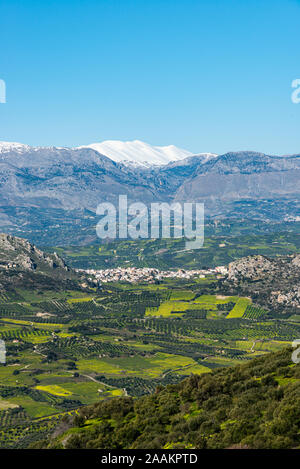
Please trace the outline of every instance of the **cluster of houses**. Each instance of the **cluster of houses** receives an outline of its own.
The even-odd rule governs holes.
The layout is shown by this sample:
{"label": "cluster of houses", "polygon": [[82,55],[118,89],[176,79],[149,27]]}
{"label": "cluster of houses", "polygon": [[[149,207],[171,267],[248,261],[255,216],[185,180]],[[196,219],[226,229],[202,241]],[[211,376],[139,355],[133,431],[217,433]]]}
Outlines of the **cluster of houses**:
{"label": "cluster of houses", "polygon": [[91,275],[98,280],[99,283],[116,282],[123,282],[136,283],[141,282],[152,283],[156,283],[161,280],[167,278],[190,279],[194,277],[203,278],[209,275],[226,275],[228,271],[226,266],[220,266],[215,268],[204,270],[205,269],[197,270],[187,270],[183,269],[162,271],[155,268],[139,268],[133,267],[123,268],[103,269],[99,270],[95,269],[87,269],[89,270],[78,269],[79,272],[84,272],[89,275]]}

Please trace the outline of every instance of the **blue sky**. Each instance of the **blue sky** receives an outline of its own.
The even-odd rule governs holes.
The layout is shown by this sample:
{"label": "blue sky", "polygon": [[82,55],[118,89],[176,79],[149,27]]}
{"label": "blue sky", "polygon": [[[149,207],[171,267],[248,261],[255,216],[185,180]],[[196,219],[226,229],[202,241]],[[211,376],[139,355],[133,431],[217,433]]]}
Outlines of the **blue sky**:
{"label": "blue sky", "polygon": [[291,102],[291,82],[300,76],[300,1],[292,0],[269,1],[265,0],[79,0],[0,0],[0,79],[5,80],[7,87],[7,104],[0,104],[0,139],[38,145],[74,146],[110,139],[130,140],[139,139],[155,145],[175,144],[194,152],[210,152],[223,153],[230,150],[256,150],[275,154],[300,153],[300,104],[296,105]]}

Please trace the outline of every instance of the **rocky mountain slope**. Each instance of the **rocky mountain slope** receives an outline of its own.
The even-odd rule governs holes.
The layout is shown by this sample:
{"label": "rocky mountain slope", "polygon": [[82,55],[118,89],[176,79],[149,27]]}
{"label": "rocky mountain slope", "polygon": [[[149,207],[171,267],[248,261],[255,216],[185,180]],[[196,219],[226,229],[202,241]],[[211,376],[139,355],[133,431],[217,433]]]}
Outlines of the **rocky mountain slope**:
{"label": "rocky mountain slope", "polygon": [[41,286],[44,288],[53,288],[58,289],[67,287],[71,288],[72,283],[77,285],[85,281],[72,269],[68,267],[61,257],[54,253],[49,254],[42,251],[26,240],[1,233],[0,236],[0,293],[19,287],[24,288],[28,287],[37,288]]}
{"label": "rocky mountain slope", "polygon": [[259,304],[264,305],[272,311],[272,315],[278,313],[287,315],[292,313],[296,314],[300,314],[300,255],[296,254],[291,256],[274,258],[272,259],[260,255],[243,258],[229,264],[229,272],[226,284],[233,290],[239,291],[242,294],[248,295],[255,300],[259,300]]}
{"label": "rocky mountain slope", "polygon": [[50,271],[54,271],[60,274],[64,274],[70,272],[71,270],[65,263],[56,253],[52,254],[45,253],[26,240],[1,233],[0,234],[0,269],[9,270],[9,269],[35,271],[46,273]]}
{"label": "rocky mountain slope", "polygon": [[204,202],[207,216],[260,219],[277,221],[300,215],[300,155],[280,157],[250,152],[236,152],[218,156],[206,155],[195,155],[163,165],[149,167],[126,165],[121,162],[116,162],[92,148],[35,148],[18,144],[2,143],[0,154],[0,230],[14,234],[21,234],[30,239],[40,230],[47,237],[47,228],[61,228],[62,224],[69,224],[68,242],[72,242],[72,233],[82,233],[83,225],[90,227],[96,224],[95,209],[100,202],[107,201],[117,204],[119,194],[128,196],[129,201],[149,203],[157,201]]}

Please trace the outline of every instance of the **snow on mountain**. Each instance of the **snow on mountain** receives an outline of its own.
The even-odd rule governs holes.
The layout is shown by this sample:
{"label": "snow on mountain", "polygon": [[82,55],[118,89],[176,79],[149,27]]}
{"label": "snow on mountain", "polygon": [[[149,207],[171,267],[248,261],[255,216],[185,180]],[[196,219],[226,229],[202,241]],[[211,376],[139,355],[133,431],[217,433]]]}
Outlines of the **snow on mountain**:
{"label": "snow on mountain", "polygon": [[[0,154],[5,155],[11,152],[26,156],[27,152],[32,152],[36,153],[42,150],[49,150],[48,155],[52,152],[63,150],[68,151],[86,149],[91,149],[103,155],[116,162],[121,162],[127,166],[140,167],[162,166],[169,164],[175,164],[179,162],[179,164],[189,164],[190,158],[194,158],[201,159],[203,163],[216,155],[209,153],[204,153],[196,155],[186,150],[177,147],[173,145],[165,146],[153,146],[138,140],[125,142],[121,141],[108,140],[100,143],[96,143],[71,149],[66,147],[34,147],[24,144],[13,142],[0,141]],[[187,159],[185,163],[183,161]]]}
{"label": "snow on mountain", "polygon": [[201,154],[197,154],[192,157],[188,158],[186,164],[190,164],[190,161],[193,157],[193,159],[197,159],[201,160],[202,165],[204,163],[205,163],[211,159],[218,157],[220,155],[213,153],[199,153]]}
{"label": "snow on mountain", "polygon": [[116,162],[122,162],[126,164],[146,166],[159,165],[164,165],[174,161],[179,161],[194,154],[184,149],[181,149],[173,145],[165,146],[153,146],[138,140],[124,142],[120,141],[109,140],[101,143],[95,143],[86,146],[91,148],[108,157]]}
{"label": "snow on mountain", "polygon": [[21,153],[30,149],[30,146],[23,144],[15,142],[12,142],[0,141],[0,153],[7,153],[12,151],[16,152]]}

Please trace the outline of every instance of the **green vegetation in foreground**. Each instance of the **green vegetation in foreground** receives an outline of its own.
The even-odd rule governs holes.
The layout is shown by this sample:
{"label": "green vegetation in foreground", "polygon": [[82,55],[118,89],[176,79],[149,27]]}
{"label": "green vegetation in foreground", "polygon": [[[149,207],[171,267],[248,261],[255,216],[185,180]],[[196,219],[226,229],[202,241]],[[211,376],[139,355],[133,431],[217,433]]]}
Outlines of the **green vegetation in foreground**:
{"label": "green vegetation in foreground", "polygon": [[[135,398],[153,393],[160,385],[174,385],[191,374],[210,375],[220,368],[242,363],[271,351],[279,350],[300,336],[300,324],[290,319],[272,319],[272,314],[246,298],[241,298],[224,293],[222,281],[211,276],[205,279],[196,279],[188,281],[169,279],[159,284],[140,284],[132,285],[123,283],[107,284],[100,290],[81,291],[76,289],[59,291],[43,288],[2,292],[0,300],[0,338],[6,341],[7,353],[7,365],[0,365],[0,448],[26,448],[37,440],[48,436],[84,406],[111,400],[123,396]],[[291,377],[280,377],[282,386]],[[174,440],[165,443],[171,447],[179,442]],[[197,416],[198,408],[190,412],[192,416]],[[190,421],[185,415],[184,422]]]}
{"label": "green vegetation in foreground", "polygon": [[179,384],[158,388],[155,394],[134,400],[128,397],[106,401],[81,409],[74,419],[69,419],[70,429],[51,441],[45,440],[34,445],[35,448],[102,449],[128,448],[135,449],[155,449],[166,448],[170,449],[203,448],[215,449],[226,448],[260,448],[275,449],[300,448],[300,367],[291,363],[291,349],[254,359],[246,364],[216,370],[209,374],[191,376]]}

